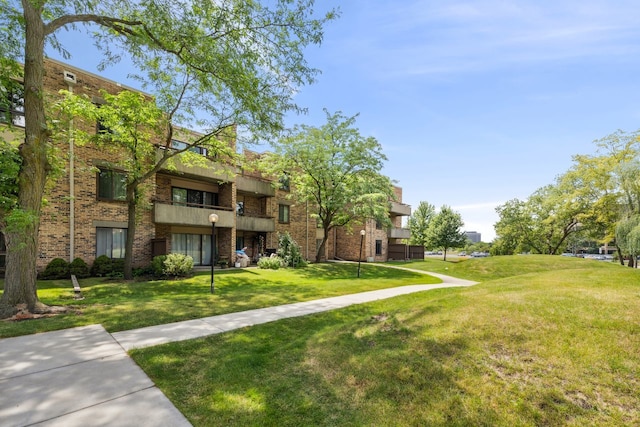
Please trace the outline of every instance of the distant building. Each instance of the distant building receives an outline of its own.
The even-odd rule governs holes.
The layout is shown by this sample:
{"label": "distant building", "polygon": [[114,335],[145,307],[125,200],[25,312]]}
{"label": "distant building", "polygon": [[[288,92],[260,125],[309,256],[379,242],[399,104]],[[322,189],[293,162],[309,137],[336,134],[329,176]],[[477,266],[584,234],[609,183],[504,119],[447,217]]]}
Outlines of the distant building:
{"label": "distant building", "polygon": [[465,231],[464,233],[469,240],[473,243],[477,243],[481,242],[481,233],[474,231]]}

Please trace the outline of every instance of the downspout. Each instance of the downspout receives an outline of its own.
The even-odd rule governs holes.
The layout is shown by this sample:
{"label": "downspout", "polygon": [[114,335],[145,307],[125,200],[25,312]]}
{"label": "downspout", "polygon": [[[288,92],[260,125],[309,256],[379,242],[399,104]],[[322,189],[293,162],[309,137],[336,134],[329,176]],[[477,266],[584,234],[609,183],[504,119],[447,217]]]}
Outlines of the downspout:
{"label": "downspout", "polygon": [[[70,247],[69,252],[69,262],[72,262],[75,258],[75,181],[74,174],[75,170],[74,157],[74,136],[73,138],[74,122],[72,117],[69,122],[68,132],[69,138],[69,221],[69,243]],[[75,75],[64,70],[64,79],[68,84],[68,91],[73,94],[73,88],[76,84]]]}

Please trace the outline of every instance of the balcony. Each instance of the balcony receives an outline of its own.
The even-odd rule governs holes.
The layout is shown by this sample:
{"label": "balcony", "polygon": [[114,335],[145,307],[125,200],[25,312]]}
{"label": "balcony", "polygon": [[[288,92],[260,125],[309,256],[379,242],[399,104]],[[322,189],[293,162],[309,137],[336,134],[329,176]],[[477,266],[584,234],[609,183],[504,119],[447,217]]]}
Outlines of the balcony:
{"label": "balcony", "polygon": [[[166,163],[163,167],[163,170],[173,173],[177,173],[181,175],[197,178],[203,178],[210,180],[229,182],[234,182],[236,178],[236,171],[233,167],[217,162],[210,160],[203,156],[201,164],[193,165],[186,164],[177,156],[172,158],[173,167],[168,167]],[[156,155],[156,159],[159,160],[162,156],[164,148],[159,148]]]}
{"label": "balcony", "polygon": [[411,206],[409,205],[391,201],[391,205],[390,214],[394,216],[410,216],[411,214]]}
{"label": "balcony", "polygon": [[236,228],[240,231],[268,232],[272,232],[275,231],[275,219],[271,217],[259,217],[247,215],[243,215],[241,216],[237,216]]}
{"label": "balcony", "polygon": [[219,220],[215,225],[219,227],[232,228],[235,226],[235,214],[231,208],[217,207],[209,209],[205,208],[197,208],[159,203],[155,203],[153,215],[154,222],[158,224],[164,224],[188,226],[208,227],[212,226],[208,218],[210,213],[215,213],[219,216]]}
{"label": "balcony", "polygon": [[392,228],[388,230],[387,235],[388,238],[397,239],[408,239],[411,237],[411,233],[409,229],[405,228]]}
{"label": "balcony", "polygon": [[251,194],[271,197],[275,196],[275,189],[273,185],[269,182],[250,178],[241,176],[237,176],[236,181],[237,191]]}

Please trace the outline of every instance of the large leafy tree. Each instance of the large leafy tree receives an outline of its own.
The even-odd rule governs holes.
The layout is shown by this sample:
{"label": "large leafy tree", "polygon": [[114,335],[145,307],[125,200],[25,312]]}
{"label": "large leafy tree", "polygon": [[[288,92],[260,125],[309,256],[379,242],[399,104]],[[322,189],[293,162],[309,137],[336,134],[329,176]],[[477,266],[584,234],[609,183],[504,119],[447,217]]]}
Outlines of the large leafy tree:
{"label": "large leafy tree", "polygon": [[45,187],[52,165],[50,160],[52,132],[47,120],[43,79],[45,44],[66,53],[56,38],[56,32],[83,24],[88,25],[99,49],[103,51],[106,65],[126,54],[140,73],[136,76],[145,89],[156,94],[158,105],[166,111],[176,105],[176,99],[182,97],[186,100],[172,118],[187,127],[202,127],[207,133],[210,127],[200,119],[205,116],[219,125],[233,122],[257,132],[268,132],[280,129],[283,115],[298,108],[291,99],[297,87],[312,82],[317,71],[305,62],[303,51],[306,45],[321,43],[323,23],[335,16],[333,10],[320,18],[313,15],[313,0],[273,0],[264,5],[257,1],[221,0],[165,0],[134,2],[118,0],[96,1],[5,0],[0,2],[0,78],[3,82],[17,75],[19,63],[23,63],[25,138],[20,148],[21,167],[17,179],[17,208],[21,221],[5,226],[8,248],[5,287],[0,304],[0,318],[14,313],[16,304],[26,304],[30,312],[44,309],[37,296],[35,263],[37,258],[39,220]]}
{"label": "large leafy tree", "polygon": [[465,235],[461,230],[464,225],[461,215],[453,210],[444,204],[436,215],[431,220],[427,230],[427,247],[436,248],[443,250],[443,258],[446,262],[447,251],[451,248],[461,247],[466,243],[467,239]]}
{"label": "large leafy tree", "polygon": [[413,212],[409,218],[407,224],[411,232],[411,237],[409,240],[409,244],[426,246],[428,241],[427,234],[428,227],[436,212],[434,206],[425,201],[421,201],[417,208]]}
{"label": "large leafy tree", "polygon": [[315,215],[325,233],[316,255],[316,262],[321,260],[330,231],[335,227],[346,226],[372,218],[390,227],[389,212],[389,202],[394,198],[391,180],[379,172],[382,168],[386,157],[379,142],[374,137],[364,137],[354,125],[357,116],[347,117],[340,112],[332,114],[326,111],[327,122],[320,127],[302,125],[296,126],[288,136],[282,138],[273,144],[274,152],[264,156],[262,161],[263,169],[272,174],[288,173],[293,198],[302,203],[308,202],[315,210]]}

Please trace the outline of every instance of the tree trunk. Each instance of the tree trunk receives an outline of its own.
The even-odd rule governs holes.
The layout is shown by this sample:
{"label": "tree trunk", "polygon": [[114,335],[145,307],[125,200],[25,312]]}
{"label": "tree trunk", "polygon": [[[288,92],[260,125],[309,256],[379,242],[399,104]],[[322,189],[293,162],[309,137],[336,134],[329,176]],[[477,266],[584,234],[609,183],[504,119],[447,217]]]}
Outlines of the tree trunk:
{"label": "tree trunk", "polygon": [[324,229],[324,235],[320,245],[316,254],[316,263],[318,263],[322,262],[322,257],[325,252],[326,242],[327,244],[330,229]]}
{"label": "tree trunk", "polygon": [[20,215],[20,221],[8,219],[6,234],[7,251],[6,262],[5,287],[0,303],[0,317],[7,317],[15,313],[17,304],[26,304],[29,311],[34,312],[44,309],[37,296],[37,275],[36,266],[41,208],[45,185],[50,168],[48,157],[50,132],[47,128],[43,98],[44,26],[39,10],[34,7],[32,2],[23,2],[26,27],[24,78],[25,126],[25,139],[20,148],[22,164],[18,177],[18,211],[14,213]]}
{"label": "tree trunk", "polygon": [[617,251],[620,264],[623,266],[624,266],[624,259],[622,251],[620,247],[617,247]]}

